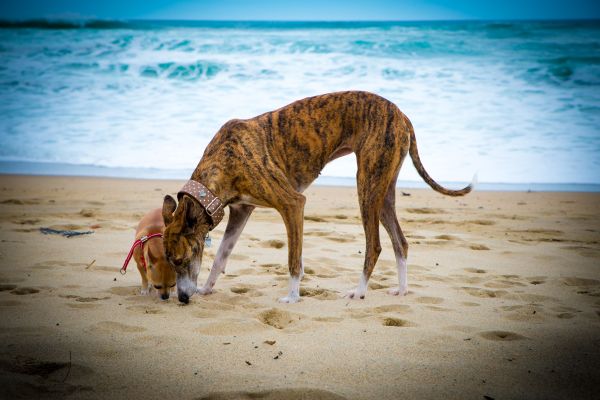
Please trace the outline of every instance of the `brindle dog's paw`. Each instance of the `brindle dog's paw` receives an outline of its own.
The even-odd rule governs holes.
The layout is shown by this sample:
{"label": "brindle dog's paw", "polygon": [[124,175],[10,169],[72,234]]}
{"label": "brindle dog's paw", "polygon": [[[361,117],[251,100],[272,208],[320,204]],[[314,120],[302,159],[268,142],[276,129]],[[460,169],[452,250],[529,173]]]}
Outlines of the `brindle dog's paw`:
{"label": "brindle dog's paw", "polygon": [[363,291],[359,291],[358,287],[357,289],[349,290],[344,297],[346,298],[355,299],[364,299],[366,293]]}
{"label": "brindle dog's paw", "polygon": [[212,294],[213,291],[212,288],[202,287],[203,288],[198,288],[196,289],[196,293],[202,295],[207,295]]}
{"label": "brindle dog's paw", "polygon": [[403,296],[407,294],[408,293],[408,289],[406,287],[404,288],[397,287],[397,288],[390,289],[388,292],[388,294],[396,296]]}
{"label": "brindle dog's paw", "polygon": [[300,298],[295,296],[288,296],[280,298],[277,300],[281,303],[290,303],[288,304],[296,303],[300,301]]}

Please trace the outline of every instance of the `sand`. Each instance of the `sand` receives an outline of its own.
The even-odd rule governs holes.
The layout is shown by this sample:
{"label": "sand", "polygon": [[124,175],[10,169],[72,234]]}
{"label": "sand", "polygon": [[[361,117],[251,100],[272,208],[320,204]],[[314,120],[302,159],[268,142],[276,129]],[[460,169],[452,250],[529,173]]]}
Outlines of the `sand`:
{"label": "sand", "polygon": [[[276,302],[287,290],[287,246],[284,226],[278,214],[270,209],[256,209],[231,257],[225,274],[217,283],[214,295],[193,297],[188,306],[139,294],[140,277],[133,263],[124,277],[118,272],[132,242],[137,221],[148,210],[161,205],[164,194],[175,194],[183,181],[0,176],[0,383],[4,398],[133,398],[228,399],[245,398],[288,399],[599,398],[600,388],[600,194],[477,192],[463,198],[448,198],[429,190],[398,190],[397,213],[410,245],[408,269],[409,294],[398,298],[385,293],[398,282],[391,243],[382,227],[382,252],[364,300],[346,300],[342,295],[357,283],[363,265],[364,239],[354,188],[312,187],[307,190],[304,245],[305,277],[301,284],[302,302],[290,305]],[[199,281],[204,282],[226,225],[226,220],[213,231],[213,246],[206,250]],[[69,238],[40,234],[40,228],[92,230],[93,234]]]}

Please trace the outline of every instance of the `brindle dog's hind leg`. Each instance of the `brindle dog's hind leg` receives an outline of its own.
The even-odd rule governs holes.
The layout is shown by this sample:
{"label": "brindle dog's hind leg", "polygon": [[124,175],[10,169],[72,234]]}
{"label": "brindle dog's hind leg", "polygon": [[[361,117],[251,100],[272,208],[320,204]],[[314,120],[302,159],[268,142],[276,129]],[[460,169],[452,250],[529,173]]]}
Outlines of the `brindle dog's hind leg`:
{"label": "brindle dog's hind leg", "polygon": [[366,240],[366,248],[364,266],[357,288],[348,292],[346,297],[355,298],[364,298],[368,282],[381,251],[379,232],[379,222],[384,205],[386,196],[390,186],[394,186],[402,160],[406,152],[402,150],[399,136],[392,132],[391,137],[382,144],[383,135],[371,134],[357,153],[357,185],[360,209]]}
{"label": "brindle dog's hind leg", "polygon": [[359,283],[357,288],[348,292],[346,297],[363,299],[365,296],[368,282],[381,251],[379,232],[379,220],[384,201],[385,194],[389,185],[389,179],[382,179],[383,177],[373,173],[370,169],[366,168],[364,164],[361,166],[360,156],[357,155],[359,167],[357,175],[357,184],[359,201],[363,225],[366,241],[366,248],[363,272],[360,278]]}
{"label": "brindle dog's hind leg", "polygon": [[277,208],[283,219],[286,227],[288,239],[288,263],[290,275],[288,296],[278,299],[283,303],[294,303],[299,301],[299,285],[303,270],[302,263],[303,222],[304,214],[305,197],[299,193],[294,191],[288,193],[288,197],[285,199],[285,203],[278,205]]}
{"label": "brindle dog's hind leg", "polygon": [[394,179],[385,197],[384,204],[380,219],[383,225],[386,229],[391,240],[395,256],[398,275],[399,284],[398,288],[390,289],[388,293],[395,295],[404,295],[407,291],[407,263],[408,243],[404,236],[397,219],[395,208],[395,186],[396,180]]}
{"label": "brindle dog's hind leg", "polygon": [[197,289],[197,293],[204,295],[212,293],[212,289],[220,274],[224,272],[228,258],[244,228],[251,214],[255,207],[254,206],[241,204],[242,205],[229,205],[229,216],[227,226],[208,278],[204,286]]}

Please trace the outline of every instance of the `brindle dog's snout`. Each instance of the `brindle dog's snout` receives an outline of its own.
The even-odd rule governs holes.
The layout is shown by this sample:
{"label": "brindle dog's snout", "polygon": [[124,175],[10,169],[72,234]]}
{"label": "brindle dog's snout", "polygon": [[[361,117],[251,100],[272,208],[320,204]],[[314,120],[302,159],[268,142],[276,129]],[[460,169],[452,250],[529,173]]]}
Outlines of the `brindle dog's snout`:
{"label": "brindle dog's snout", "polygon": [[188,304],[189,302],[189,297],[186,293],[182,292],[178,294],[178,297],[179,301],[185,304]]}

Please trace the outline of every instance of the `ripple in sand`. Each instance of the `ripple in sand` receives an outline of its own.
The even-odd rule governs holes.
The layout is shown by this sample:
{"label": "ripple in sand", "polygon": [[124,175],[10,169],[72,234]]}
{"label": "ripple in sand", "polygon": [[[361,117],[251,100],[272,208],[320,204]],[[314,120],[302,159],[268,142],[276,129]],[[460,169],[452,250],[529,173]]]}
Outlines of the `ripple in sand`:
{"label": "ripple in sand", "polygon": [[346,398],[335,393],[319,389],[309,388],[290,388],[288,389],[275,389],[255,392],[241,391],[217,392],[211,393],[195,400],[251,400],[258,399],[273,400],[277,399],[296,400],[314,399],[325,400],[345,400]]}
{"label": "ripple in sand", "polygon": [[194,329],[195,332],[206,335],[213,336],[222,336],[239,335],[243,333],[247,333],[261,331],[268,329],[257,321],[246,319],[222,319],[217,322],[213,322],[206,324]]}
{"label": "ripple in sand", "polygon": [[423,296],[425,297],[420,297],[416,299],[417,302],[423,304],[439,304],[443,302],[444,300],[443,298],[435,297],[429,297]]}
{"label": "ripple in sand", "polygon": [[595,286],[600,285],[600,281],[595,279],[589,279],[574,277],[567,277],[562,280],[563,284],[569,286],[575,286],[582,287]]}
{"label": "ripple in sand", "polygon": [[112,321],[101,321],[91,326],[90,329],[95,332],[111,334],[114,333],[134,333],[146,331],[146,328],[138,326],[134,326]]}
{"label": "ripple in sand", "polygon": [[22,287],[13,290],[9,293],[16,295],[27,295],[32,294],[39,293],[39,290],[34,288],[28,287]]}
{"label": "ripple in sand", "polygon": [[512,341],[525,339],[527,338],[514,332],[506,331],[486,331],[484,332],[480,332],[479,335],[484,338],[489,340],[496,341]]}

